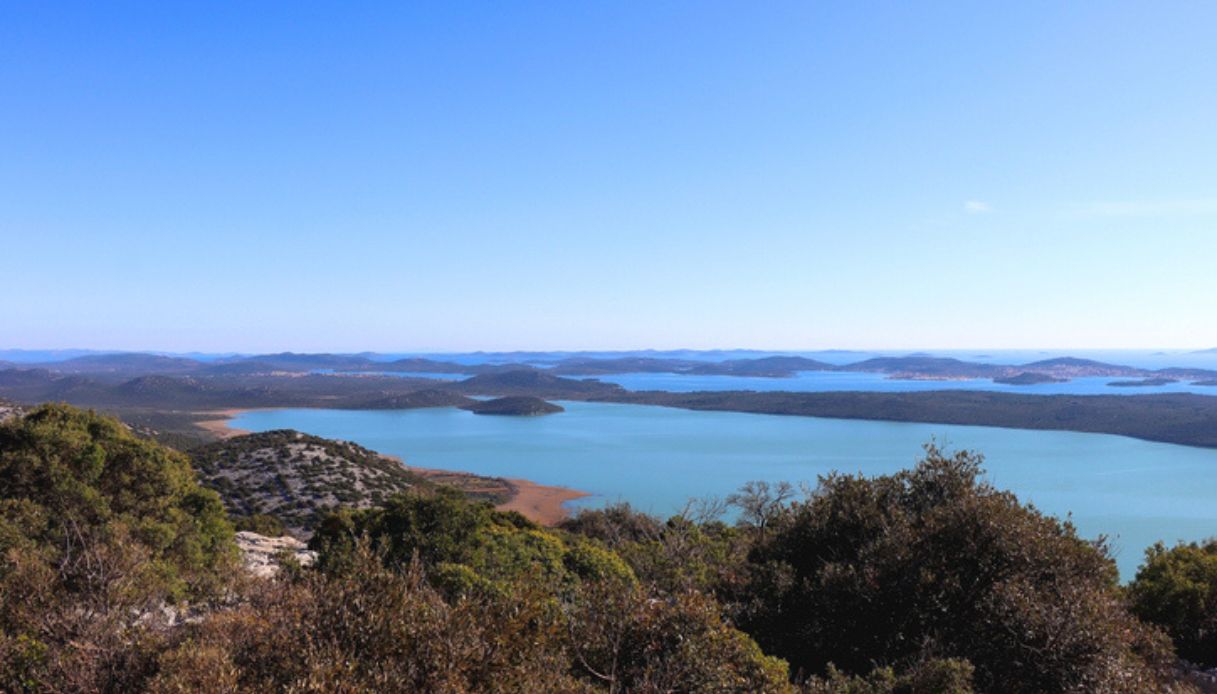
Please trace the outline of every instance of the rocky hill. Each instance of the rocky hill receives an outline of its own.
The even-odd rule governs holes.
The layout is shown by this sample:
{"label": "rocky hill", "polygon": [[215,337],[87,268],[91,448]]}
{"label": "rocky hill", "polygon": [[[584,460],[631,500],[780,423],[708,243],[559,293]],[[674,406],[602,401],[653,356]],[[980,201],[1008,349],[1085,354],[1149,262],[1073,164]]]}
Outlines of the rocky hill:
{"label": "rocky hill", "polygon": [[293,534],[306,535],[325,512],[339,506],[363,508],[382,503],[385,498],[425,482],[422,478],[406,470],[400,463],[352,443],[333,441],[288,430],[277,430],[232,438],[192,450],[191,456],[203,484],[219,492],[231,514],[236,516],[269,515],[279,518]]}
{"label": "rocky hill", "polygon": [[413,488],[442,484],[456,487],[473,497],[502,502],[514,491],[504,480],[456,473],[410,470],[399,461],[353,443],[326,439],[290,430],[278,430],[235,437],[193,449],[190,453],[201,482],[219,493],[231,515],[238,517],[269,516],[279,519],[291,534],[306,538],[326,512],[337,507],[364,508],[379,505],[392,495]]}

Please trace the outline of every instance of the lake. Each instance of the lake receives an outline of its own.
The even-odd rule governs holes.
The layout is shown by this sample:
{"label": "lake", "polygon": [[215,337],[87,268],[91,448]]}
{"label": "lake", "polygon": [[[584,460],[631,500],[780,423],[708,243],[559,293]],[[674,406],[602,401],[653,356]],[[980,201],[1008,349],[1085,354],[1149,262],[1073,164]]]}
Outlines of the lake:
{"label": "lake", "polygon": [[934,438],[949,447],[974,449],[985,453],[988,480],[1055,515],[1070,515],[1084,537],[1111,536],[1123,579],[1131,579],[1146,547],[1156,541],[1199,540],[1217,533],[1217,451],[1141,441],[1112,435],[696,411],[636,405],[564,402],[565,413],[537,418],[481,416],[453,408],[379,411],[292,409],[243,412],[232,421],[234,427],[255,431],[288,428],[330,438],[344,439],[401,458],[411,465],[525,479],[592,492],[574,505],[595,506],[623,499],[652,514],[667,515],[679,509],[691,497],[726,496],[748,480],[807,482],[834,470],[882,475],[913,465],[924,443]]}

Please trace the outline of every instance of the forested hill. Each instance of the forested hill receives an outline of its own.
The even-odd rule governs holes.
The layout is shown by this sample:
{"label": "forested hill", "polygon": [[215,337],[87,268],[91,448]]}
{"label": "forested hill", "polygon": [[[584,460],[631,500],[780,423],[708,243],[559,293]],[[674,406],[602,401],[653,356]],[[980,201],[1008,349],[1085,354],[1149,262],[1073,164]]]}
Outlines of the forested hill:
{"label": "forested hill", "polygon": [[951,390],[915,392],[833,392],[805,393],[748,391],[673,393],[660,391],[632,392],[614,396],[608,401],[694,409],[850,419],[984,426],[1039,430],[1058,430],[1122,435],[1152,441],[1202,447],[1217,447],[1217,397],[1188,394],[1161,394],[1126,396],[1024,395],[978,391]]}

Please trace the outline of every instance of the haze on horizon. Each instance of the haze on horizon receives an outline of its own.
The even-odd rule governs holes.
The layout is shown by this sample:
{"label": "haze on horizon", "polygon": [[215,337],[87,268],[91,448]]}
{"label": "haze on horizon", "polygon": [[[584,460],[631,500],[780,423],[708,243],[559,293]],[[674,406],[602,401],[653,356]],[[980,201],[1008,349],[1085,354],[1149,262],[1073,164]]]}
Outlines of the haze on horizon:
{"label": "haze on horizon", "polygon": [[1208,319],[1217,290],[1217,52],[1211,48],[1217,5],[1132,3],[872,5],[783,2],[598,5],[443,3],[430,6],[134,3],[116,7],[65,1],[0,6],[0,269],[0,348],[92,348],[171,351],[310,352],[691,348],[824,349],[1210,348],[1217,345],[1217,324]]}

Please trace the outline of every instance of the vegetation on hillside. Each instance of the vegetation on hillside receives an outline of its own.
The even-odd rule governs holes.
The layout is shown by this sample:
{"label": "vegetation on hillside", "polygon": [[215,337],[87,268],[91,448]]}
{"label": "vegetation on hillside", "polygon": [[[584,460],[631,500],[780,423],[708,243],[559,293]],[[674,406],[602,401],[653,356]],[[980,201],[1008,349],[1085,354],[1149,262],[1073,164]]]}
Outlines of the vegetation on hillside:
{"label": "vegetation on hillside", "polygon": [[1172,638],[1180,656],[1205,667],[1217,667],[1217,539],[1201,543],[1181,543],[1169,550],[1162,542],[1147,550],[1145,562],[1128,588],[1132,612],[1147,622],[1161,626]]}
{"label": "vegetation on hillside", "polygon": [[[1164,632],[1133,615],[1164,625],[1182,652],[1207,652],[1211,547],[1156,548],[1134,585],[1122,590],[1103,544],[1081,541],[1069,527],[983,482],[979,457],[929,450],[915,469],[880,477],[833,475],[801,495],[787,485],[750,484],[731,498],[740,520],[726,524],[715,504],[696,505],[665,521],[621,505],[585,512],[552,530],[447,489],[415,486],[364,509],[340,509],[325,516],[310,544],[320,553],[316,567],[286,566],[275,579],[243,578],[234,570],[232,532],[216,494],[198,487],[183,455],[137,438],[115,420],[61,406],[45,406],[0,426],[0,691],[816,692],[892,694],[899,692],[1191,692],[1177,677],[1171,643]],[[270,529],[274,518],[250,519]]]}
{"label": "vegetation on hillside", "polygon": [[166,619],[168,609],[206,602],[220,595],[237,564],[232,530],[217,494],[198,486],[186,456],[139,438],[115,420],[60,405],[47,405],[0,425],[0,690],[119,691],[143,668],[133,648],[145,630]]}
{"label": "vegetation on hillside", "polygon": [[506,481],[463,474],[443,474],[425,475],[403,467],[402,462],[350,442],[330,440],[290,430],[276,430],[233,437],[191,449],[190,454],[202,484],[218,492],[229,512],[238,519],[239,529],[267,528],[268,519],[256,520],[259,516],[271,516],[295,536],[308,537],[326,513],[341,508],[360,509],[381,505],[394,495],[412,489],[433,487],[437,480],[455,487],[475,498],[497,502],[505,500]]}
{"label": "vegetation on hillside", "polygon": [[536,397],[528,396],[512,396],[482,401],[475,401],[461,408],[480,415],[525,416],[537,416],[562,412],[564,408]]}
{"label": "vegetation on hillside", "polygon": [[392,495],[425,483],[421,477],[410,472],[398,462],[352,443],[329,440],[288,430],[277,430],[237,437],[194,449],[190,453],[203,484],[216,490],[222,497],[230,513],[241,517],[262,514],[278,517],[292,531],[303,534],[315,526],[323,514],[340,506],[360,508],[381,504]]}

